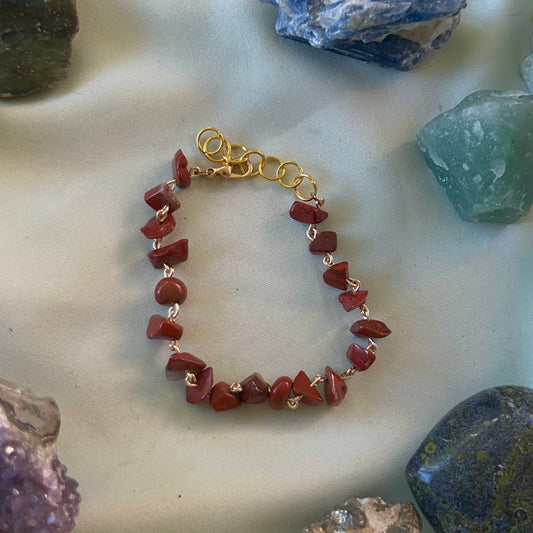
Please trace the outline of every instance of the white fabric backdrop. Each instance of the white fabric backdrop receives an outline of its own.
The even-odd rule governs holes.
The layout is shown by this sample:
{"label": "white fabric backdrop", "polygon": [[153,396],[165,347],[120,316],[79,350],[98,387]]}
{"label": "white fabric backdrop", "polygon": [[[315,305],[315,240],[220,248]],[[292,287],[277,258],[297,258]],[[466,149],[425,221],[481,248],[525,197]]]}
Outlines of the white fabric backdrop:
{"label": "white fabric backdrop", "polygon": [[[533,28],[530,0],[472,0],[449,44],[406,74],[321,51],[278,37],[274,31],[276,8],[254,1],[78,0],[80,25],[69,79],[43,95],[0,103],[0,208],[2,272],[0,326],[2,377],[55,398],[63,412],[59,455],[79,484],[83,499],[77,532],[148,531],[294,533],[346,497],[380,495],[389,500],[412,499],[402,471],[421,439],[449,408],[482,388],[504,384],[532,385],[532,215],[510,226],[466,223],[460,220],[425,165],[413,139],[419,127],[476,89],[523,89],[517,69],[528,52]],[[394,334],[380,343],[379,359],[367,373],[351,380],[346,400],[340,407],[274,412],[259,407],[218,414],[184,402],[183,384],[166,381],[163,370],[168,354],[165,342],[145,339],[146,320],[161,309],[151,295],[159,276],[144,256],[151,246],[138,230],[152,212],[143,202],[144,191],[170,178],[170,159],[181,146],[193,164],[205,164],[194,143],[196,132],[208,125],[220,128],[232,141],[301,163],[317,180],[331,216],[323,226],[339,232],[338,260],[345,259],[370,293],[368,303],[374,317],[386,320]],[[239,380],[258,370],[269,380],[304,369],[311,375],[329,364],[342,369],[352,320],[335,301],[336,291],[322,285],[320,260],[307,254],[304,228],[286,216],[293,195],[258,178],[240,183],[200,181],[183,193],[177,233],[190,239],[190,260],[178,270],[191,292],[183,310],[184,348],[209,361],[218,380]]]}

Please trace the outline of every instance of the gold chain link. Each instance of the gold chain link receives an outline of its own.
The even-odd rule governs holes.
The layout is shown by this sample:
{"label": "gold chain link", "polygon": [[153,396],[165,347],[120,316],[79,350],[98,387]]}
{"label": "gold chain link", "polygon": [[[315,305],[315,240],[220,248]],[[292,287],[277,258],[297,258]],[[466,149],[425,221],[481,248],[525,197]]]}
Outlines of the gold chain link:
{"label": "gold chain link", "polygon": [[[313,200],[318,204],[322,205],[323,199],[317,197],[318,190],[316,182],[309,174],[305,173],[300,165],[293,161],[284,161],[274,156],[268,156],[258,150],[248,150],[245,146],[229,142],[220,131],[212,127],[208,127],[201,130],[197,135],[196,142],[198,148],[211,162],[223,163],[232,169],[231,173],[224,177],[235,178],[253,177],[259,175],[269,181],[276,181],[284,188],[293,190],[297,198],[303,201],[309,201]],[[287,167],[293,167],[297,169],[288,177]],[[271,173],[266,172],[270,169]]]}

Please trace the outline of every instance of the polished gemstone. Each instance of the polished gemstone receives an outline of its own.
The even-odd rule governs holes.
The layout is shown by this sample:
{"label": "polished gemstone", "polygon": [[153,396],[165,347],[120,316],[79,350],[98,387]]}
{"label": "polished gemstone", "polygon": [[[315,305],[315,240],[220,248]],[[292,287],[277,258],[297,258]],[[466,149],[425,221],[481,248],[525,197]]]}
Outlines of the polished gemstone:
{"label": "polished gemstone", "polygon": [[146,225],[141,228],[141,232],[149,239],[157,239],[162,238],[170,234],[174,230],[176,223],[174,217],[169,212],[163,222],[159,222],[156,216],[152,217],[147,223]]}
{"label": "polished gemstone", "polygon": [[148,257],[155,268],[163,268],[167,265],[172,266],[185,261],[188,259],[188,239],[182,239],[174,243],[155,249],[148,253]]}
{"label": "polished gemstone", "polygon": [[157,284],[154,290],[154,295],[155,299],[159,304],[166,305],[171,305],[176,303],[180,304],[185,301],[187,294],[187,289],[183,281],[174,277],[162,278]]}
{"label": "polished gemstone", "polygon": [[295,395],[302,395],[301,403],[308,405],[318,405],[323,403],[323,399],[320,394],[316,387],[310,387],[311,382],[309,378],[304,371],[300,371],[294,380],[293,385],[293,391]]}
{"label": "polished gemstone", "polygon": [[389,335],[391,331],[382,321],[371,319],[366,320],[362,319],[362,320],[357,321],[351,326],[350,331],[355,335],[364,337],[379,338],[383,338]]}
{"label": "polished gemstone", "polygon": [[279,410],[283,409],[286,405],[290,395],[292,389],[293,383],[291,379],[287,376],[281,376],[272,384],[269,396],[269,403],[273,410]]}
{"label": "polished gemstone", "polygon": [[243,389],[240,395],[241,402],[247,404],[255,404],[264,402],[268,400],[269,390],[268,384],[264,380],[260,374],[254,373],[240,383]]}
{"label": "polished gemstone", "polygon": [[183,333],[183,327],[178,324],[171,321],[160,315],[154,315],[150,318],[147,330],[147,337],[151,339],[164,339],[179,340]]}
{"label": "polished gemstone", "polygon": [[359,307],[365,303],[368,295],[368,291],[364,290],[359,290],[355,292],[351,291],[345,292],[339,295],[338,299],[339,301],[347,312],[351,311]]}
{"label": "polished gemstone", "polygon": [[276,30],[279,35],[300,41],[307,42],[314,47],[332,51],[358,59],[376,62],[382,65],[404,70],[410,69],[419,61],[432,51],[441,47],[447,42],[460,20],[460,12],[466,5],[466,0],[279,0],[261,0],[277,5],[279,10],[276,26]]}
{"label": "polished gemstone", "polygon": [[309,245],[309,251],[314,254],[329,253],[334,252],[337,248],[337,234],[332,231],[326,231],[318,233],[316,237]]}
{"label": "polished gemstone", "polygon": [[533,151],[532,147],[533,129],[533,95],[517,91],[503,92],[485,90],[471,94],[453,109],[436,117],[418,132],[417,141],[427,163],[461,218],[468,221],[511,223],[528,213],[533,202]]}
{"label": "polished gemstone", "polygon": [[325,220],[329,214],[318,207],[298,201],[295,201],[291,207],[289,213],[290,217],[297,221],[308,224],[318,224]]}
{"label": "polished gemstone", "polygon": [[326,284],[338,289],[342,290],[346,290],[348,286],[347,282],[348,274],[348,263],[345,261],[336,264],[326,270],[323,274],[323,279]]}
{"label": "polished gemstone", "polygon": [[212,387],[210,399],[209,401],[214,410],[218,412],[234,409],[240,407],[241,403],[237,394],[231,392],[228,384],[224,382],[219,382]]}
{"label": "polished gemstone", "polygon": [[186,372],[197,373],[203,370],[206,366],[205,362],[191,354],[186,352],[182,352],[178,353],[172,353],[166,366],[166,377],[170,380],[178,380],[185,377]]}
{"label": "polished gemstone", "polygon": [[176,183],[177,187],[182,189],[190,186],[191,182],[191,178],[190,173],[188,169],[188,161],[186,157],[180,148],[176,153],[174,157],[172,166],[173,170],[173,176]]}
{"label": "polished gemstone", "polygon": [[166,182],[153,188],[146,192],[144,198],[146,203],[155,210],[158,211],[166,205],[169,205],[169,214],[180,208],[180,203],[177,197],[172,191],[171,187]]}
{"label": "polished gemstone", "polygon": [[463,532],[476,533],[529,533],[533,531],[533,389],[516,386],[502,386],[484,390],[458,404],[441,419],[425,438],[409,462],[406,470],[407,480],[420,507],[437,533]]}
{"label": "polished gemstone", "polygon": [[67,77],[71,54],[71,43],[78,29],[78,20],[75,0],[0,0],[0,98],[23,96],[48,87],[56,82]]}
{"label": "polished gemstone", "polygon": [[349,347],[346,355],[347,359],[351,362],[354,368],[358,371],[363,371],[367,369],[374,363],[376,358],[375,354],[371,351],[353,342]]}
{"label": "polished gemstone", "polygon": [[339,405],[343,400],[347,391],[347,386],[343,379],[328,366],[327,366],[325,370],[326,381],[325,382],[325,396],[328,404],[334,406]]}
{"label": "polished gemstone", "polygon": [[212,367],[208,367],[196,375],[196,386],[191,386],[187,385],[186,392],[186,400],[188,403],[195,404],[202,403],[209,394],[213,386],[213,371]]}

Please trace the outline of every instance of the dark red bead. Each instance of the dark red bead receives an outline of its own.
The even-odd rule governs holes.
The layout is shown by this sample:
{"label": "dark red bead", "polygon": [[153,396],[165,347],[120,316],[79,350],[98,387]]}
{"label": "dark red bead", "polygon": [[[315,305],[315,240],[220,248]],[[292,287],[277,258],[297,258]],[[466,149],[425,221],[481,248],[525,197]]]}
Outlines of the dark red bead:
{"label": "dark red bead", "polygon": [[351,326],[350,331],[354,334],[359,336],[375,338],[383,338],[389,335],[392,331],[382,322],[377,320],[369,319],[367,320],[361,320],[357,321]]}
{"label": "dark red bead", "polygon": [[305,223],[310,224],[316,224],[320,223],[328,217],[328,213],[319,208],[299,201],[295,201],[290,209],[289,214],[294,220]]}
{"label": "dark red bead", "polygon": [[174,157],[172,166],[173,170],[173,176],[177,186],[182,189],[188,187],[191,183],[191,178],[190,173],[187,167],[188,166],[188,162],[186,157],[180,148],[176,153]]}
{"label": "dark red bead", "polygon": [[337,248],[337,234],[332,231],[326,231],[318,233],[316,237],[309,245],[309,251],[314,254],[329,253],[334,252]]}
{"label": "dark red bead", "polygon": [[326,381],[325,382],[325,393],[326,399],[328,404],[334,406],[339,405],[343,400],[347,391],[347,386],[343,379],[337,374],[328,366],[325,370]]}
{"label": "dark red bead", "polygon": [[293,385],[293,391],[295,395],[302,395],[301,403],[309,405],[318,405],[323,403],[323,399],[318,391],[316,387],[310,387],[311,381],[304,371],[300,371],[294,380]]}
{"label": "dark red bead", "polygon": [[196,375],[196,386],[187,386],[186,393],[186,400],[188,403],[195,404],[201,403],[209,394],[213,385],[213,369],[209,367]]}
{"label": "dark red bead", "polygon": [[361,372],[369,368],[373,364],[376,359],[375,354],[371,351],[353,342],[348,348],[346,356],[356,370]]}
{"label": "dark red bead", "polygon": [[283,409],[286,405],[289,398],[290,394],[293,384],[291,378],[285,376],[281,376],[275,381],[271,387],[269,398],[269,403],[273,410],[279,410]]}
{"label": "dark red bead", "polygon": [[224,382],[218,382],[212,389],[210,399],[209,401],[214,410],[218,412],[232,409],[240,407],[241,403],[237,395],[231,392],[228,384]]}
{"label": "dark red bead", "polygon": [[346,290],[348,285],[347,286],[348,270],[348,263],[345,261],[336,264],[326,270],[323,274],[323,278],[325,283],[335,288],[342,290]]}
{"label": "dark red bead", "polygon": [[171,321],[160,315],[154,315],[150,318],[147,330],[147,337],[151,339],[165,339],[178,340],[182,337],[183,331],[183,327],[178,324]]}
{"label": "dark red bead", "polygon": [[157,217],[153,217],[148,221],[146,225],[141,228],[141,232],[149,239],[157,239],[162,238],[170,234],[174,230],[176,223],[174,218],[169,212],[163,222],[158,222]]}
{"label": "dark red bead", "polygon": [[155,268],[162,268],[166,265],[172,266],[185,261],[188,259],[188,239],[182,239],[167,246],[162,246],[161,248],[155,249],[148,253],[148,257]]}
{"label": "dark red bead", "polygon": [[261,403],[267,401],[269,393],[268,389],[268,385],[259,373],[254,373],[240,383],[243,389],[240,395],[241,402],[247,404],[252,404]]}
{"label": "dark red bead", "polygon": [[164,183],[153,188],[146,192],[144,197],[145,201],[149,206],[158,211],[166,205],[169,205],[169,213],[172,213],[180,207],[180,203],[177,197],[176,197],[167,183]]}
{"label": "dark red bead", "polygon": [[184,283],[180,280],[173,277],[164,278],[158,282],[154,290],[154,295],[155,299],[159,304],[166,305],[170,305],[176,303],[180,304],[185,301],[187,294],[187,289]]}
{"label": "dark red bead", "polygon": [[187,372],[197,373],[201,371],[206,367],[206,363],[200,359],[189,353],[183,352],[179,353],[172,353],[166,366],[166,377],[170,380],[178,380],[183,378]]}
{"label": "dark red bead", "polygon": [[359,290],[355,292],[350,291],[342,293],[338,297],[339,301],[347,312],[357,308],[364,304],[368,295],[368,291],[364,290]]}

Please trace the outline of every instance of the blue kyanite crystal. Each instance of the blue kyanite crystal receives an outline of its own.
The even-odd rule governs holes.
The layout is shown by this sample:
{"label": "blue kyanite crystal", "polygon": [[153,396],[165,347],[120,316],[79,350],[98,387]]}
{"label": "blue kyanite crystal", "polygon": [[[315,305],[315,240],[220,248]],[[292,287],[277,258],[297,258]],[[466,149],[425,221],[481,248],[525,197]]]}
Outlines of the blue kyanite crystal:
{"label": "blue kyanite crystal", "polygon": [[504,386],[484,390],[457,405],[431,430],[409,462],[406,472],[407,480],[420,507],[437,533],[533,533],[533,389],[515,386]]}
{"label": "blue kyanite crystal", "polygon": [[409,70],[432,50],[439,48],[446,43],[460,20],[460,12],[466,5],[466,0],[267,0],[260,1],[277,4],[279,12],[276,28],[277,33],[286,37],[307,42],[315,47],[329,50],[363,60],[375,62],[402,70]]}
{"label": "blue kyanite crystal", "polygon": [[522,63],[520,71],[523,79],[530,93],[533,93],[533,54],[531,54]]}
{"label": "blue kyanite crystal", "polygon": [[418,132],[417,141],[426,161],[461,218],[468,221],[511,223],[528,213],[533,202],[533,95],[520,92],[479,91],[468,96],[455,108],[436,117]]}

